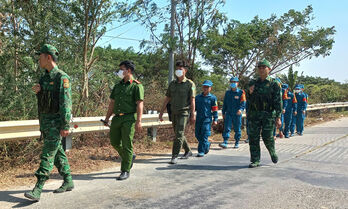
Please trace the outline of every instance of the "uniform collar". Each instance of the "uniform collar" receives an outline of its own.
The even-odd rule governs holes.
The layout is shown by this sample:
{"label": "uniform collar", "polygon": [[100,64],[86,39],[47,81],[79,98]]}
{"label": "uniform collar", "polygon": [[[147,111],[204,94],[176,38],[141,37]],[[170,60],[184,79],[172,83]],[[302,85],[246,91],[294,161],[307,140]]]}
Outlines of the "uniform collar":
{"label": "uniform collar", "polygon": [[260,77],[258,79],[259,82],[271,81],[272,77],[271,79],[271,76],[267,76],[265,80],[263,81],[262,81]]}
{"label": "uniform collar", "polygon": [[[211,93],[208,93],[206,97],[210,97],[211,95]],[[203,93],[203,91],[200,95],[203,97],[205,97]]]}
{"label": "uniform collar", "polygon": [[[187,80],[186,75],[182,81],[182,83],[186,82]],[[178,77],[177,79],[176,77],[176,82],[179,83]]]}
{"label": "uniform collar", "polygon": [[120,83],[127,83],[132,84],[134,80],[134,78],[135,77],[131,76],[130,80],[126,82],[124,82],[124,79],[121,80]]}
{"label": "uniform collar", "polygon": [[57,64],[53,69],[50,70],[52,71],[48,71],[46,68],[46,72],[52,79],[53,77],[53,76],[58,69],[58,68]]}
{"label": "uniform collar", "polygon": [[232,88],[230,88],[230,91],[233,92],[238,92],[239,90],[238,86],[235,91],[232,90]]}

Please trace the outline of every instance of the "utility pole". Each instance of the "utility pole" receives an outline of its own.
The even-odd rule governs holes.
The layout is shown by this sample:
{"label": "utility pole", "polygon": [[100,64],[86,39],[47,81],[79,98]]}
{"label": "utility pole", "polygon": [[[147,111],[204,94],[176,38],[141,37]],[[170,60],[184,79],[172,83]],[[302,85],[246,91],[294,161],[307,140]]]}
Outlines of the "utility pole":
{"label": "utility pole", "polygon": [[171,0],[171,18],[170,35],[171,39],[170,37],[171,42],[169,46],[170,46],[169,51],[169,70],[168,81],[168,85],[174,78],[174,53],[173,49],[174,47],[172,44],[174,39],[175,21],[175,16],[176,4],[176,0]]}

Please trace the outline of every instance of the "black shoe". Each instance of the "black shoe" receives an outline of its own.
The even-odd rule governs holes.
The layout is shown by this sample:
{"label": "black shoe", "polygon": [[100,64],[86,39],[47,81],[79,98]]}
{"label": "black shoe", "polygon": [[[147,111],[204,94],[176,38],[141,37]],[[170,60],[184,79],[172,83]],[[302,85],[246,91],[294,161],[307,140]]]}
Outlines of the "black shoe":
{"label": "black shoe", "polygon": [[120,180],[126,180],[128,177],[129,179],[130,173],[128,172],[121,172],[120,176],[115,179]]}
{"label": "black shoe", "polygon": [[193,155],[194,154],[190,151],[186,152],[185,152],[183,156],[182,155],[181,159],[187,159]]}
{"label": "black shoe", "polygon": [[275,155],[271,156],[272,161],[275,165],[278,161],[278,157],[275,153]]}
{"label": "black shoe", "polygon": [[172,157],[171,162],[170,160],[169,164],[177,164],[178,158],[179,157]]}
{"label": "black shoe", "polygon": [[131,169],[133,167],[133,163],[136,157],[136,156],[137,155],[133,154],[131,166]]}

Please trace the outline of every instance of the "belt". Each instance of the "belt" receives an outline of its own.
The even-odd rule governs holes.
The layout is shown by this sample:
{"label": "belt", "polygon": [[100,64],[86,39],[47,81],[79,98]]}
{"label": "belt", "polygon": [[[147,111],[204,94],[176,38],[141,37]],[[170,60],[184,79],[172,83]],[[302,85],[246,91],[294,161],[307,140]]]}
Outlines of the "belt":
{"label": "belt", "polygon": [[132,113],[123,113],[115,114],[115,117],[122,116],[126,115],[135,114],[134,112]]}

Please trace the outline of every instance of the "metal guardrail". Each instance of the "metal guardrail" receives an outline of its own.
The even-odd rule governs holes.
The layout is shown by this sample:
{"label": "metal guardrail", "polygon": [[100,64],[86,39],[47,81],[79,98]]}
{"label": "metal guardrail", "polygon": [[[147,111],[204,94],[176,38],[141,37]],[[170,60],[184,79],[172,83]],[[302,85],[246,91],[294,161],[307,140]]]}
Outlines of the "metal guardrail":
{"label": "metal guardrail", "polygon": [[[6,121],[0,122],[0,140],[11,139],[19,139],[40,137],[39,124],[39,120],[25,120],[23,121]],[[100,121],[100,119],[104,119],[104,115],[99,117],[81,117],[73,118],[71,125],[70,133],[68,140],[73,135],[84,133],[93,132],[104,132],[109,130],[109,128],[104,126]],[[150,128],[148,132],[155,142],[156,139],[157,127],[168,125],[171,125],[171,122],[169,121],[168,114],[163,114],[164,121],[160,122],[158,119],[158,114],[144,114],[142,120],[142,124],[143,128]],[[307,111],[344,107],[348,107],[348,102],[337,102],[335,103],[329,103],[308,105]],[[219,119],[222,119],[222,114],[219,110]],[[242,116],[245,117],[245,115]]]}

